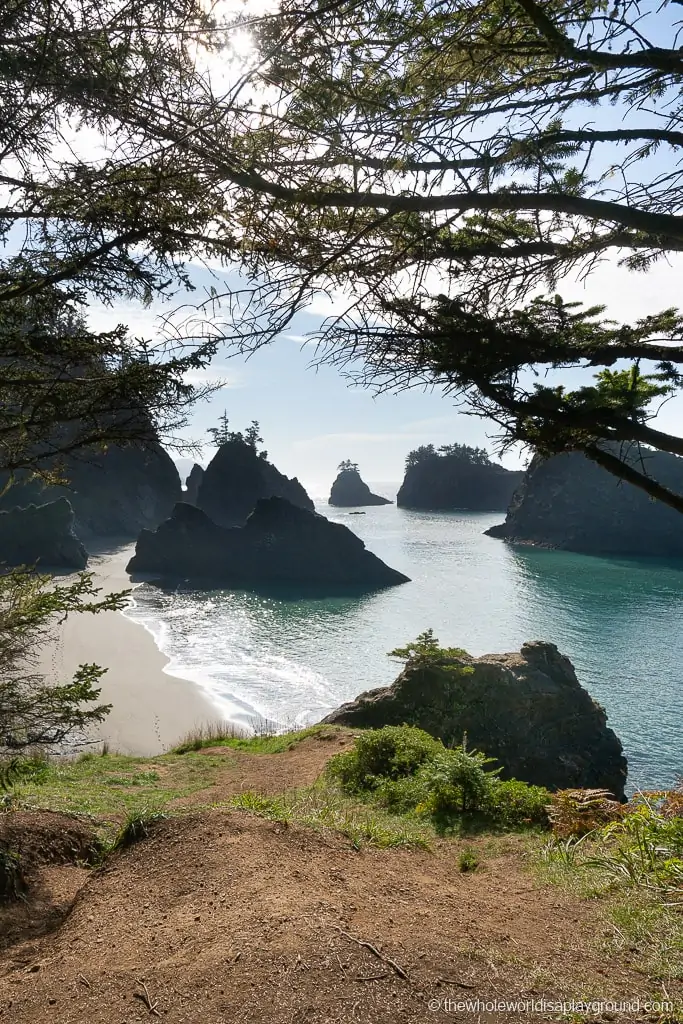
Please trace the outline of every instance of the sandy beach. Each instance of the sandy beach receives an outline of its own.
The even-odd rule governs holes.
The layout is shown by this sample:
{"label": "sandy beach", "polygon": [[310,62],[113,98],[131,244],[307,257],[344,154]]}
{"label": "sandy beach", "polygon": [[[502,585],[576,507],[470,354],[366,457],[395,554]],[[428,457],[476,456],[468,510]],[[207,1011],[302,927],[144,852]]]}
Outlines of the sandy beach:
{"label": "sandy beach", "polygon": [[[96,615],[72,615],[58,628],[54,640],[41,654],[40,669],[48,678],[61,682],[69,679],[80,664],[93,662],[108,669],[101,682],[101,701],[114,705],[107,718],[93,733],[98,742],[108,742],[112,751],[135,754],[152,755],[168,749],[196,724],[218,719],[221,715],[192,682],[171,675],[164,671],[169,659],[158,650],[151,633],[119,612],[104,612]],[[104,553],[90,556],[88,570],[94,574],[94,581],[104,594],[132,588],[125,567],[133,552],[133,544]]]}

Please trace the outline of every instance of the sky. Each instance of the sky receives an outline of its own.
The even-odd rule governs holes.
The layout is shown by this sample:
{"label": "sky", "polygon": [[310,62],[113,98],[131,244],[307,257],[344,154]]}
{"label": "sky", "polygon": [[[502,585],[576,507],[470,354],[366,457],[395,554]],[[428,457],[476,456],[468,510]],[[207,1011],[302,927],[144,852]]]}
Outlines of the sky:
{"label": "sky", "polygon": [[[336,367],[313,367],[313,347],[302,343],[303,336],[316,329],[334,304],[322,299],[299,319],[294,329],[248,359],[218,353],[206,378],[226,382],[208,401],[197,404],[183,433],[186,440],[205,445],[197,460],[205,464],[214,454],[205,432],[226,412],[232,429],[241,430],[257,419],[270,460],[287,476],[297,476],[312,495],[322,495],[329,489],[343,458],[357,462],[362,476],[370,482],[400,482],[407,453],[421,444],[466,443],[495,451],[497,425],[457,410],[452,399],[435,389],[375,395],[370,390],[348,384]],[[584,284],[568,278],[559,289],[565,299],[604,304],[610,317],[626,322],[672,305],[683,305],[683,258],[661,263],[646,274],[636,274],[606,262]],[[89,319],[94,328],[107,329],[118,323],[126,323],[134,335],[151,337],[159,328],[159,314],[168,315],[183,299],[178,296],[167,305],[156,303],[147,308],[126,303],[112,308],[91,305]],[[683,396],[665,403],[656,420],[659,428],[679,433],[683,430]],[[192,278],[199,290],[220,284],[206,269],[192,267]],[[510,468],[520,468],[529,454],[521,450],[507,454],[501,461]],[[562,374],[565,384],[579,383],[580,375]],[[181,473],[190,467],[183,460]]]}

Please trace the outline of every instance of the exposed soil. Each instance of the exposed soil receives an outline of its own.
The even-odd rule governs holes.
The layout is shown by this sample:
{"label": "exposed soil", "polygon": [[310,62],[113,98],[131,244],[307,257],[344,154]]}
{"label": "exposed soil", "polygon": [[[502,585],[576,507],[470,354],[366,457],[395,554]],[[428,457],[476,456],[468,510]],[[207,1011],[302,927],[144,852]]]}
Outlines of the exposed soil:
{"label": "exposed soil", "polygon": [[215,785],[173,802],[172,806],[177,807],[226,801],[241,792],[250,790],[267,795],[276,795],[287,790],[311,785],[321,774],[328,760],[335,754],[353,745],[354,732],[348,729],[338,732],[321,733],[292,744],[291,748],[283,753],[272,755],[253,754],[223,746],[205,748],[199,753],[214,756],[221,755],[225,756],[225,768],[220,772]]}
{"label": "exposed soil", "polygon": [[[538,1000],[543,997],[645,999],[650,985],[633,963],[605,959],[600,952],[600,903],[577,900],[558,888],[540,886],[524,867],[522,842],[510,837],[492,851],[484,839],[467,844],[477,848],[482,867],[463,875],[457,865],[458,842],[437,843],[433,851],[355,849],[338,835],[269,822],[238,811],[194,812],[155,823],[147,839],[109,859],[102,869],[34,864],[28,908],[72,906],[60,925],[39,937],[28,927],[21,942],[15,925],[12,940],[6,927],[17,907],[0,909],[0,929],[7,947],[0,954],[0,1024],[122,1024],[159,1018],[174,1024],[366,1022],[485,1021],[509,1022],[558,1020],[559,1014],[522,1009],[457,1009],[461,1000]],[[308,741],[283,754],[253,757],[255,775],[246,773],[247,756],[235,758],[243,788],[265,788],[257,779],[287,778],[286,786],[307,782],[315,758],[339,749]],[[627,1022],[657,1018],[627,1012],[591,1018]],[[216,790],[229,792],[237,777],[232,773]]]}

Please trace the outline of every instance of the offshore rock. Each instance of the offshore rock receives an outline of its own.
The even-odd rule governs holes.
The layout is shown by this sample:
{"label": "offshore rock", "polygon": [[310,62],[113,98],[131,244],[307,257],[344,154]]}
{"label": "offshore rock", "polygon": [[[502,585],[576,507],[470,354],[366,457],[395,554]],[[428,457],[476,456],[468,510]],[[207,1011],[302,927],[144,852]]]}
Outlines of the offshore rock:
{"label": "offshore rock", "polygon": [[195,463],[185,482],[185,492],[184,499],[187,503],[195,505],[197,504],[199,488],[204,476],[204,469],[199,465]]}
{"label": "offshore rock", "polygon": [[329,505],[340,507],[380,506],[394,503],[387,498],[374,494],[363,480],[357,470],[348,469],[340,471],[332,486],[329,498]]}
{"label": "offshore rock", "polygon": [[341,592],[346,588],[377,589],[408,582],[408,577],[388,566],[365,548],[364,543],[342,524],[332,523],[322,516],[298,507],[279,497],[260,499],[243,527],[222,527],[213,522],[203,511],[188,504],[178,503],[170,518],[154,532],[143,531],[137,542],[135,555],[128,564],[128,572],[146,574],[164,579],[186,580],[199,585],[217,585],[247,588],[282,584],[318,587]]}
{"label": "offshore rock", "polygon": [[414,465],[408,466],[396,502],[397,506],[409,509],[428,510],[506,511],[515,490],[521,482],[523,475],[522,471],[511,471],[496,463],[482,464],[470,462],[463,459],[445,455],[423,460]]}
{"label": "offshore rock", "polygon": [[501,778],[515,778],[554,790],[569,788],[605,788],[622,800],[628,767],[618,738],[608,726],[606,713],[579,683],[572,664],[553,644],[538,641],[525,643],[519,652],[410,663],[390,687],[368,691],[327,716],[323,722],[365,728],[405,724],[420,727],[449,745],[461,744],[466,733],[467,745],[497,759],[502,768]]}
{"label": "offshore rock", "polygon": [[12,566],[37,564],[37,569],[54,568],[81,570],[86,567],[88,558],[86,550],[76,535],[74,529],[74,514],[70,504],[64,497],[51,502],[0,512],[0,565]]}
{"label": "offshore rock", "polygon": [[[549,459],[534,458],[510,505],[505,523],[485,531],[490,535],[518,544],[561,549],[598,555],[625,555],[671,557],[683,557],[683,518],[676,510],[650,497],[646,492],[616,477],[579,452],[559,454]],[[683,459],[669,454],[640,448],[640,454],[633,453],[628,459],[649,475],[675,492],[683,493]]]}
{"label": "offshore rock", "polygon": [[244,523],[260,499],[272,497],[284,498],[293,505],[314,512],[314,504],[297,478],[290,479],[282,474],[256,451],[255,447],[242,440],[236,439],[227,442],[221,446],[205,470],[198,491],[196,503],[214,523],[224,526],[238,526]]}

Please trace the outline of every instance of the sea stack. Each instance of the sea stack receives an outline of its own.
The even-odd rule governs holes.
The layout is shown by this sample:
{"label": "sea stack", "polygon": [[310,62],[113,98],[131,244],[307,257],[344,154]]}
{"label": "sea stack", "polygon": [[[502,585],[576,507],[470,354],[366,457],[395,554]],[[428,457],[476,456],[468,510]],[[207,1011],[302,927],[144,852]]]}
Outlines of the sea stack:
{"label": "sea stack", "polygon": [[570,661],[552,644],[538,641],[523,644],[519,652],[472,657],[448,658],[435,662],[410,662],[391,686],[366,692],[326,717],[323,722],[363,729],[405,724],[420,727],[450,746],[460,744],[466,734],[468,746],[497,759],[502,769],[501,777],[517,779],[554,790],[570,788],[604,788],[623,800],[628,766],[619,739],[607,725],[607,715],[580,684]]}
{"label": "sea stack", "polygon": [[417,449],[408,456],[404,480],[397,496],[397,506],[409,509],[442,511],[453,510],[480,511],[505,511],[515,490],[520,483],[523,475],[522,471],[511,471],[492,461],[484,450],[454,444],[436,449],[431,445]]}
{"label": "sea stack", "polygon": [[329,499],[329,505],[340,507],[380,506],[393,503],[388,499],[371,492],[368,486],[362,479],[356,465],[352,463],[342,463],[339,468],[339,472],[332,486]]}
{"label": "sea stack", "polygon": [[187,503],[195,505],[197,504],[199,488],[203,479],[204,473],[204,469],[199,465],[195,463],[185,482],[185,493],[184,498]]}
{"label": "sea stack", "polygon": [[364,543],[344,525],[331,522],[314,512],[301,508],[282,498],[272,497],[258,501],[243,527],[225,527],[215,524],[202,510],[179,502],[170,518],[155,531],[143,531],[138,539],[135,553],[127,568],[130,573],[141,573],[166,580],[185,580],[197,585],[249,588],[276,585],[322,588],[326,594],[343,593],[348,589],[373,590],[409,582],[408,577],[388,566],[365,548]]}
{"label": "sea stack", "polygon": [[[640,488],[619,479],[579,452],[571,452],[544,459],[538,456],[533,459],[510,505],[505,523],[485,531],[490,535],[516,544],[561,549],[597,555],[620,555],[683,558],[683,521],[679,512],[652,498]],[[678,493],[683,493],[683,459],[670,454],[641,448],[640,452],[632,452],[627,458],[653,478]]]}
{"label": "sea stack", "polygon": [[74,513],[67,499],[63,497],[51,502],[0,512],[0,566],[37,565],[38,572],[44,569],[59,569],[82,570],[86,568],[88,559],[87,551],[74,532]]}
{"label": "sea stack", "polygon": [[260,499],[279,497],[300,508],[313,512],[314,504],[296,477],[291,479],[282,474],[250,443],[239,436],[222,444],[205,470],[198,488],[196,504],[215,524],[222,526],[239,526],[244,524]]}

